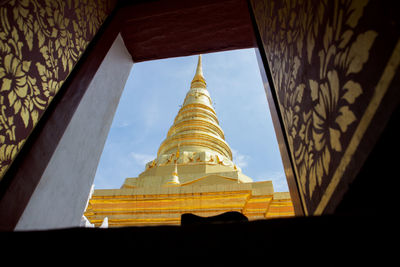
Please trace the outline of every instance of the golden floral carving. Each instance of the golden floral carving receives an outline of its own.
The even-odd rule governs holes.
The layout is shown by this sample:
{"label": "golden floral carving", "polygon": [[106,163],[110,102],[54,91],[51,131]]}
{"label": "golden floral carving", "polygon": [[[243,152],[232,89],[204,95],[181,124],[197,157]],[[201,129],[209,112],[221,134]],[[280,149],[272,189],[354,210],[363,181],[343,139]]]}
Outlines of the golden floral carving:
{"label": "golden floral carving", "polygon": [[35,124],[38,118],[38,111],[33,109],[41,105],[36,105],[41,102],[40,98],[36,99],[39,92],[36,83],[36,79],[28,75],[30,68],[31,62],[22,60],[9,53],[4,58],[3,64],[0,68],[0,76],[3,80],[0,92],[7,94],[9,105],[13,107],[14,115],[19,116],[22,120],[26,129],[31,120]]}
{"label": "golden floral carving", "polygon": [[362,82],[357,77],[369,59],[370,52],[378,33],[372,30],[358,30],[358,25],[369,1],[308,1],[252,1],[254,11],[266,54],[269,62],[287,137],[304,204],[316,203],[320,200],[314,196],[315,191],[323,190],[335,169],[334,161],[340,157],[357,122],[360,118],[355,109],[364,93]]}
{"label": "golden floral carving", "polygon": [[66,79],[88,44],[102,24],[114,3],[109,0],[75,0],[67,1],[57,0],[53,1],[47,0],[14,0],[6,2],[0,6],[0,101],[1,105],[0,120],[0,180],[43,113]]}

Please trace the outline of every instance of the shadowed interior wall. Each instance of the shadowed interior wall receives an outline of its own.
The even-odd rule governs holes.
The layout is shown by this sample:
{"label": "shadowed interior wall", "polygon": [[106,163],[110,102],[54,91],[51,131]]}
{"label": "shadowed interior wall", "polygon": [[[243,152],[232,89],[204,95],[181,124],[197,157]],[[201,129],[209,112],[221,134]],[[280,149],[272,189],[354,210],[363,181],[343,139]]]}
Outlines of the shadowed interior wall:
{"label": "shadowed interior wall", "polygon": [[278,108],[282,118],[285,136],[288,144],[303,207],[306,214],[317,214],[333,212],[371,150],[392,113],[399,103],[398,76],[400,59],[399,18],[392,6],[380,1],[280,1],[268,0],[260,1],[252,0],[251,4],[262,43],[263,49],[271,71]]}
{"label": "shadowed interior wall", "polygon": [[188,1],[176,0],[159,0],[155,1],[146,1],[136,4],[132,4],[133,1],[126,1],[127,5],[122,8],[120,13],[124,20],[121,31],[125,43],[135,62],[206,53],[255,47],[256,43],[246,0],[192,0]]}
{"label": "shadowed interior wall", "polygon": [[118,35],[102,63],[88,88],[64,133],[34,192],[17,225],[15,230],[40,229],[46,229],[79,226],[80,222],[93,181],[99,160],[121,95],[133,63],[120,35]]}

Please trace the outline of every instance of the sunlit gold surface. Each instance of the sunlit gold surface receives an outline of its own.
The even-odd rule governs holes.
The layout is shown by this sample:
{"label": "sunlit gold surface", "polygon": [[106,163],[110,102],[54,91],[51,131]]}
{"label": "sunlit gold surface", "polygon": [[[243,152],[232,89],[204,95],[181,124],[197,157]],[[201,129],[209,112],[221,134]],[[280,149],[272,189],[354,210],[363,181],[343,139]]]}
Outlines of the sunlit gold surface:
{"label": "sunlit gold surface", "polygon": [[94,226],[100,226],[106,216],[110,227],[118,226],[180,224],[180,218],[183,213],[191,213],[203,216],[210,216],[219,214],[229,211],[238,211],[247,216],[250,220],[280,217],[295,216],[289,193],[274,193],[272,181],[258,182],[253,182],[251,178],[243,174],[240,168],[233,163],[231,150],[225,139],[212,104],[210,95],[206,88],[206,84],[202,69],[202,62],[200,55],[195,75],[183,104],[158,151],[157,158],[147,163],[144,171],[135,178],[127,178],[120,189],[95,190],[84,215]]}
{"label": "sunlit gold surface", "polygon": [[228,211],[238,211],[247,216],[250,220],[290,216],[294,215],[292,203],[291,204],[289,193],[273,193],[272,183],[269,181],[264,182],[248,183],[237,184],[237,183],[214,185],[205,185],[199,186],[194,184],[183,187],[168,187],[132,189],[120,189],[96,190],[90,201],[88,208],[84,215],[96,226],[100,226],[105,217],[108,217],[108,222],[110,227],[121,226],[171,224],[179,225],[181,213],[193,213],[202,216],[212,216]]}
{"label": "sunlit gold surface", "polygon": [[192,152],[201,152],[208,151],[213,154],[222,156],[232,161],[232,153],[229,146],[224,139],[224,134],[219,125],[215,110],[212,105],[212,101],[209,93],[206,88],[206,84],[202,69],[202,61],[200,55],[195,75],[191,83],[190,89],[185,98],[184,102],[175,119],[173,124],[168,132],[167,137],[161,145],[158,151],[158,159],[163,155],[174,154],[179,145],[183,151]]}

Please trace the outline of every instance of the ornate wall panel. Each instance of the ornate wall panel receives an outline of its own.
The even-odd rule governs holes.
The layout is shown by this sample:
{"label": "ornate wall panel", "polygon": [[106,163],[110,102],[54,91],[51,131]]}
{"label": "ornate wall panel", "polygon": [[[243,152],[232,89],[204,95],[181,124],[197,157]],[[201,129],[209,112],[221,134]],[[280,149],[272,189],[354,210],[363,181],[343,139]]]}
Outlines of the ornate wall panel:
{"label": "ornate wall panel", "polygon": [[[398,16],[389,4],[377,1],[322,1],[302,0],[292,1],[252,0],[251,4],[271,72],[290,152],[303,205],[307,214],[318,214],[323,213],[342,180],[350,181],[355,174],[347,171],[351,168],[355,170],[362,162],[360,150],[367,154],[377,137],[380,125],[371,123],[378,111],[382,113],[383,123],[390,115],[390,108],[396,105],[399,95],[391,83],[398,71],[400,59],[399,25]],[[365,141],[366,132],[371,132],[370,142]],[[388,95],[397,96],[392,100],[386,99]]]}
{"label": "ornate wall panel", "polygon": [[0,180],[3,175],[21,148],[43,113],[72,70],[87,46],[109,14],[115,4],[113,0],[33,0],[7,1],[0,6],[0,102],[1,106],[0,117]]}

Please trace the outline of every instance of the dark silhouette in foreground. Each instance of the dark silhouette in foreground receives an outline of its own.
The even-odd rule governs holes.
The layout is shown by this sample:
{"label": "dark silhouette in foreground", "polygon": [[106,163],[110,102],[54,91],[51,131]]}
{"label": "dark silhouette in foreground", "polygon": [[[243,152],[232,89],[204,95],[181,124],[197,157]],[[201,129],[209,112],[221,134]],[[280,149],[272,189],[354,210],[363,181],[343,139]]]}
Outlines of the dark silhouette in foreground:
{"label": "dark silhouette in foreground", "polygon": [[246,216],[239,212],[233,211],[229,211],[231,212],[226,212],[218,215],[207,217],[203,217],[189,213],[182,214],[181,219],[181,225],[183,226],[187,225],[208,224],[232,223],[243,222],[248,222],[248,218]]}

